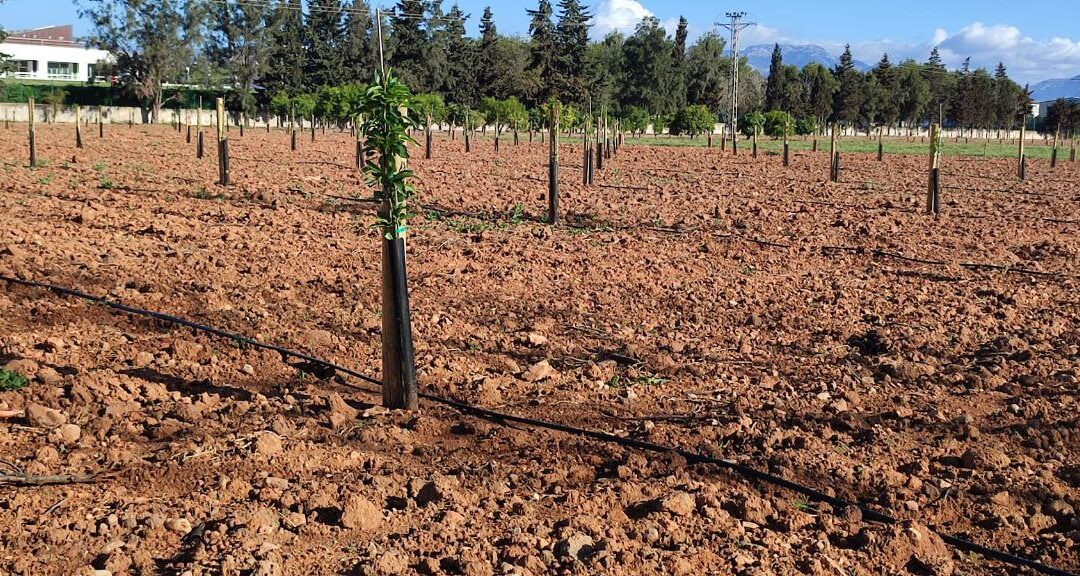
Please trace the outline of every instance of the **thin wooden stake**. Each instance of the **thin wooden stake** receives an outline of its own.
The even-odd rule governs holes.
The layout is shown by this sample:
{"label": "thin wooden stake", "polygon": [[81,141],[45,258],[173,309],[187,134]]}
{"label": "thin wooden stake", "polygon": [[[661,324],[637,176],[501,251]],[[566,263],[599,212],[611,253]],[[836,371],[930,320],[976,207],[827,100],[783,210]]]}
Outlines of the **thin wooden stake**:
{"label": "thin wooden stake", "polygon": [[937,123],[931,124],[930,133],[929,171],[926,208],[926,212],[932,214],[938,214],[940,207],[940,198],[939,194],[940,188],[940,126]]}
{"label": "thin wooden stake", "polygon": [[1018,177],[1022,182],[1025,178],[1026,175],[1025,148],[1026,113],[1022,119],[1018,149]]}
{"label": "thin wooden stake", "polygon": [[75,127],[75,131],[76,149],[83,149],[82,128],[80,122],[80,106],[76,104],[74,108]]}
{"label": "thin wooden stake", "polygon": [[[558,220],[558,197],[559,193],[558,186],[558,138],[554,136],[550,137],[549,160],[548,223],[551,225],[556,225]],[[555,106],[553,104],[550,111],[549,130],[554,135],[558,133],[558,114]]]}
{"label": "thin wooden stake", "polygon": [[35,106],[33,97],[28,97],[28,110],[29,114],[28,125],[29,153],[29,164],[31,168],[37,168],[36,147],[35,120]]}
{"label": "thin wooden stake", "polygon": [[219,169],[219,185],[226,186],[230,185],[229,170],[229,162],[228,139],[225,124],[226,120],[224,106],[224,98],[216,98],[217,118],[218,155]]}
{"label": "thin wooden stake", "polygon": [[103,111],[100,105],[97,108],[97,112],[98,128],[99,138],[103,138],[104,134]]}
{"label": "thin wooden stake", "polygon": [[830,163],[830,181],[837,182],[837,172],[835,164],[836,152],[836,134],[837,126],[836,122],[833,122],[830,131],[830,149],[829,153]]}

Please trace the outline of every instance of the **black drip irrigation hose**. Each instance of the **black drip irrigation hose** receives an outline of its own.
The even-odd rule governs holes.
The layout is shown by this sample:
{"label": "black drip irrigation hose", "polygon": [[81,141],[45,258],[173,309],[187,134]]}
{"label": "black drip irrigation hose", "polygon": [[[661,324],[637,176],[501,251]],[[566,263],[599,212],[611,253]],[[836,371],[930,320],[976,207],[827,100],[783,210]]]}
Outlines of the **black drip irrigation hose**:
{"label": "black drip irrigation hose", "polygon": [[[689,463],[711,465],[803,495],[813,501],[827,503],[837,509],[852,506],[858,508],[866,520],[886,524],[897,524],[898,520],[894,517],[871,509],[862,504],[848,501],[769,473],[726,459],[719,459],[683,449],[542,420],[493,411],[429,393],[419,392],[418,397],[453,409],[461,413],[500,423],[514,423],[558,432],[633,449],[664,454],[677,454]],[[256,348],[274,351],[285,357],[292,357],[329,368],[371,384],[382,386],[380,381],[356,371],[322,359],[281,347],[163,313],[135,308],[105,298],[61,286],[0,275],[0,280],[21,286],[42,289],[92,302],[133,315],[148,317],[193,329]],[[957,536],[942,534],[935,530],[945,543],[962,551],[976,553],[988,558],[1015,566],[1025,567],[1050,576],[1080,576],[1012,553],[987,547]],[[345,383],[351,388],[367,393],[379,394],[370,389]]]}

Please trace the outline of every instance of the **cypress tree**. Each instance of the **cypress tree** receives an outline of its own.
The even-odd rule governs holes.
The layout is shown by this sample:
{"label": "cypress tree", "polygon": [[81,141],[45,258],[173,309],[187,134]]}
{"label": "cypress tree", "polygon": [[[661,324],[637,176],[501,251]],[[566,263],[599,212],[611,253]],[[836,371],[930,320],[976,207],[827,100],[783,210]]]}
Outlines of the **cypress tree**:
{"label": "cypress tree", "polygon": [[490,6],[484,8],[480,24],[480,34],[477,75],[477,82],[479,90],[482,96],[493,96],[493,87],[497,81],[496,74],[496,69],[498,62],[498,35]]}
{"label": "cypress tree", "polygon": [[785,79],[783,65],[782,52],[778,43],[776,43],[772,52],[766,87],[765,98],[765,105],[767,110],[779,110],[783,109],[783,104],[785,91],[784,82]]}
{"label": "cypress tree", "polygon": [[672,77],[670,81],[672,92],[671,96],[676,110],[680,110],[686,106],[687,102],[686,59],[688,28],[688,23],[685,17],[680,16],[674,39],[672,67]]}

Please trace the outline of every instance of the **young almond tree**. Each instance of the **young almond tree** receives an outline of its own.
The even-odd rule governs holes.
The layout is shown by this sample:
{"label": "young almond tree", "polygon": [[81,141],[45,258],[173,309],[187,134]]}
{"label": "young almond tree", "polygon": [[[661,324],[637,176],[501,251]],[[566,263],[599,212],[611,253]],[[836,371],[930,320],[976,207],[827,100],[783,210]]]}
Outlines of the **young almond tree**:
{"label": "young almond tree", "polygon": [[418,127],[418,121],[407,114],[411,96],[409,88],[388,71],[377,77],[375,83],[367,89],[359,112],[364,120],[360,128],[364,138],[363,153],[365,159],[363,169],[367,184],[374,188],[382,203],[376,225],[384,239],[382,245],[382,358],[383,369],[382,390],[384,407],[395,409],[415,409],[417,405],[417,391],[405,264],[405,239],[409,214],[408,203],[416,191],[410,181],[415,175],[405,166],[409,155],[408,146],[413,140],[408,134],[408,129]]}

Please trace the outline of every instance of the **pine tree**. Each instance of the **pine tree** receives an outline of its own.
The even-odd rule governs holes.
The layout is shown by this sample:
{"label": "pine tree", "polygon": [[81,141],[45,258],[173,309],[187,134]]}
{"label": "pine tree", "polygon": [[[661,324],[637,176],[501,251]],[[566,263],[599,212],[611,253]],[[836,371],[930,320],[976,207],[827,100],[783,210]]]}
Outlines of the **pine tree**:
{"label": "pine tree", "polygon": [[377,49],[373,43],[378,41],[373,36],[373,15],[366,0],[353,0],[345,17],[342,57],[342,72],[344,81],[352,83],[367,83],[371,81],[378,64],[373,57]]}
{"label": "pine tree", "polygon": [[765,104],[767,110],[782,110],[785,90],[784,83],[784,75],[782,53],[781,49],[778,43],[774,47],[771,58],[766,87]]}
{"label": "pine tree", "polygon": [[400,0],[390,18],[391,26],[391,55],[388,59],[388,63],[394,70],[399,79],[415,93],[426,92],[429,87],[426,75],[425,51],[430,40],[424,27],[425,4],[423,0]]}
{"label": "pine tree", "polygon": [[529,29],[530,39],[530,62],[529,69],[536,75],[537,89],[534,100],[540,103],[545,102],[555,95],[557,90],[556,83],[554,28],[551,18],[553,12],[550,0],[540,0],[537,10],[526,10],[531,17]]}
{"label": "pine tree", "polygon": [[310,0],[308,4],[308,14],[304,36],[305,46],[305,67],[306,85],[310,90],[322,86],[335,86],[341,84],[344,77],[342,48],[344,44],[344,37],[341,0]]}
{"label": "pine tree", "polygon": [[955,78],[948,73],[936,46],[931,52],[928,60],[923,66],[923,73],[930,89],[930,99],[926,111],[928,116],[933,122],[937,122],[948,112],[947,108],[952,91]]}
{"label": "pine tree", "polygon": [[730,88],[730,60],[724,56],[725,40],[713,31],[704,34],[690,47],[687,58],[687,97],[689,105],[705,105],[717,116],[724,109],[729,101],[727,92]]}
{"label": "pine tree", "polygon": [[624,43],[624,55],[625,79],[620,97],[620,101],[623,107],[636,106],[648,110],[651,114],[660,115],[670,114],[677,111],[664,86],[672,76],[673,64],[673,44],[668,38],[658,18],[651,16],[642,19],[635,31]]}
{"label": "pine tree", "polygon": [[566,103],[581,104],[587,101],[585,85],[585,66],[588,44],[588,29],[591,16],[578,0],[560,0],[559,5],[560,11],[555,37],[556,60],[555,67],[558,73],[558,98]]}
{"label": "pine tree", "polygon": [[898,81],[897,71],[892,65],[886,52],[870,74],[874,79],[875,90],[869,96],[874,99],[875,117],[871,120],[878,125],[893,126],[897,121],[899,116]]}
{"label": "pine tree", "polygon": [[924,116],[931,97],[929,84],[921,68],[914,60],[908,59],[901,63],[898,68],[899,73],[895,98],[898,102],[899,107],[898,111],[899,117],[909,127],[913,127]]}
{"label": "pine tree", "polygon": [[498,51],[498,34],[490,7],[485,7],[480,24],[480,36],[477,69],[477,82],[481,96],[492,96],[494,92],[494,85],[497,79]]}
{"label": "pine tree", "polygon": [[303,41],[303,24],[300,0],[280,0],[266,24],[270,29],[271,50],[268,58],[269,62],[261,83],[271,95],[283,92],[291,96],[299,95],[304,88],[305,51]]}
{"label": "pine tree", "polygon": [[841,122],[852,123],[858,120],[862,111],[864,96],[863,77],[855,68],[850,48],[848,44],[841,56],[834,75],[839,85],[834,97],[833,115],[835,119]]}

